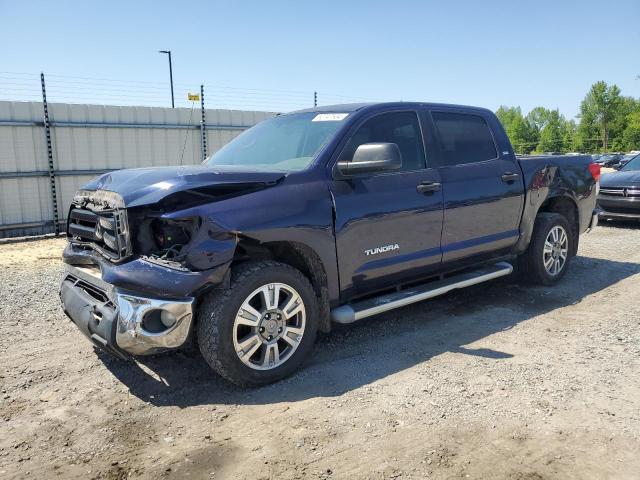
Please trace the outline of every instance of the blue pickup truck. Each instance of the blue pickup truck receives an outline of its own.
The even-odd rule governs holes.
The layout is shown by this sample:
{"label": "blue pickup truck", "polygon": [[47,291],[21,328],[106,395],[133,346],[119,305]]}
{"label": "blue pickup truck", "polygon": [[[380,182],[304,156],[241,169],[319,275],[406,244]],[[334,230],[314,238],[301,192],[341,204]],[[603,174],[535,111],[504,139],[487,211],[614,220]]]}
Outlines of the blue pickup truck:
{"label": "blue pickup truck", "polygon": [[144,168],[109,172],[93,180],[75,195],[68,217],[68,244],[63,255],[66,266],[60,293],[65,312],[94,345],[124,359],[196,344],[213,370],[234,383],[247,386],[273,382],[294,372],[310,353],[318,331],[328,332],[333,322],[348,323],[512,273],[516,266],[529,281],[551,286],[562,278],[578,248],[579,236],[597,224],[596,196],[601,169],[586,156],[516,157],[501,124],[491,111],[480,108],[439,104],[404,102],[331,106],[278,115],[246,131],[198,166]]}

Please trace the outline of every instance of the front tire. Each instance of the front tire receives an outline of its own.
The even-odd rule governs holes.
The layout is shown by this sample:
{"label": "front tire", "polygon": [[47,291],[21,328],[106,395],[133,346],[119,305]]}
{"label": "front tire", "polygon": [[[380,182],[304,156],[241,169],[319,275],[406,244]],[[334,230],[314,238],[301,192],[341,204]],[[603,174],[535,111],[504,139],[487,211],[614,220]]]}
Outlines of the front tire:
{"label": "front tire", "polygon": [[533,283],[545,285],[554,285],[566,274],[571,258],[571,247],[573,243],[572,230],[566,218],[560,214],[543,212],[538,214],[534,226],[532,238],[528,249],[523,255],[520,260],[523,275],[526,280]]}
{"label": "front tire", "polygon": [[273,260],[241,264],[233,270],[229,289],[214,291],[206,295],[198,310],[197,337],[200,350],[207,363],[224,378],[240,386],[256,386],[271,383],[286,377],[296,371],[303,362],[314,344],[317,330],[318,309],[316,296],[309,280],[299,271],[288,265]]}

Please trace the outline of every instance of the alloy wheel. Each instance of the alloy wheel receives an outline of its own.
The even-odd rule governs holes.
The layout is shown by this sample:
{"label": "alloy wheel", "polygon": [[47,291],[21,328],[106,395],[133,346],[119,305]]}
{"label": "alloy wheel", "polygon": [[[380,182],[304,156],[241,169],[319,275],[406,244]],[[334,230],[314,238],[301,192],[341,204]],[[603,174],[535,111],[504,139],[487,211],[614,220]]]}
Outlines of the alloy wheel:
{"label": "alloy wheel", "polygon": [[565,266],[568,254],[568,236],[564,228],[559,225],[555,225],[549,232],[545,241],[543,251],[543,262],[545,269],[549,275],[554,276],[558,275]]}
{"label": "alloy wheel", "polygon": [[243,302],[236,315],[233,327],[233,337],[234,349],[240,360],[247,366],[256,370],[268,370],[276,368],[288,360],[299,346],[305,331],[306,311],[302,298],[294,288],[283,283],[269,283],[254,290]]}

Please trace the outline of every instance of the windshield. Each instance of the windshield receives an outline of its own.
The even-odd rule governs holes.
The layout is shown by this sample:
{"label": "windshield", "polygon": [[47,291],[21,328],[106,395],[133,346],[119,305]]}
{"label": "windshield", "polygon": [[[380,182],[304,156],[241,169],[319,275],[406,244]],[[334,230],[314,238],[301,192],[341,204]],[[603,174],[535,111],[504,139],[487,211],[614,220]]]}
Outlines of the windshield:
{"label": "windshield", "polygon": [[640,154],[638,154],[629,161],[621,170],[640,170]]}
{"label": "windshield", "polygon": [[277,116],[262,122],[244,132],[206,160],[204,163],[209,166],[222,166],[249,167],[263,170],[296,171],[302,170],[308,167],[320,150],[329,140],[347,117],[347,113],[325,113],[309,112]]}

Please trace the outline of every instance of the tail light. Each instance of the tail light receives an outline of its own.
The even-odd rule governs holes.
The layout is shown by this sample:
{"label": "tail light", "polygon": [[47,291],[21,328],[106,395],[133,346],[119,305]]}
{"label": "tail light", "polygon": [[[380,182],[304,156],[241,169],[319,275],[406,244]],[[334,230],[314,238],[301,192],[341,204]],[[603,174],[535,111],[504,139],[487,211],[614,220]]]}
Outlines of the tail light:
{"label": "tail light", "polygon": [[588,168],[593,178],[596,182],[599,182],[601,175],[601,167],[599,164],[595,163],[590,163]]}

